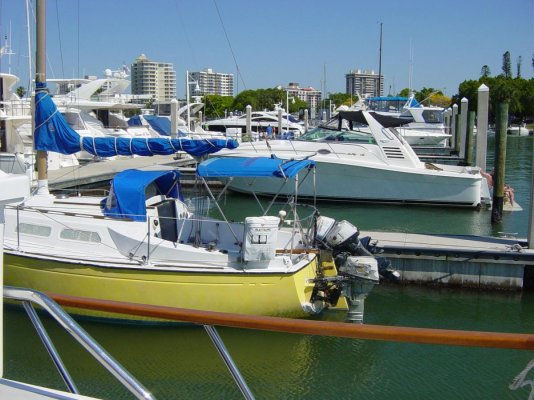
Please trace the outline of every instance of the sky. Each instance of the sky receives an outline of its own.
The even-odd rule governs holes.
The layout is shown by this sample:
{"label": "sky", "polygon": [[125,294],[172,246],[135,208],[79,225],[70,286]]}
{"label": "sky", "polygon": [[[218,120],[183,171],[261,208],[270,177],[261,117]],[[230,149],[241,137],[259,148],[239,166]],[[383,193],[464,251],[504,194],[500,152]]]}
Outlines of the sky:
{"label": "sky", "polygon": [[[236,90],[270,88],[296,81],[302,87],[312,87],[325,93],[345,92],[345,74],[355,69],[379,71],[380,28],[382,24],[382,57],[381,69],[384,76],[384,92],[394,94],[407,87],[418,90],[424,87],[439,89],[449,96],[456,94],[461,81],[479,78],[482,65],[488,65],[493,76],[502,73],[502,56],[507,51],[511,52],[512,68],[515,77],[518,57],[522,57],[521,75],[527,79],[533,77],[532,58],[534,54],[534,0],[450,0],[446,2],[415,0],[406,1],[390,0],[373,1],[349,0],[320,1],[316,0],[272,0],[266,1],[238,0],[47,0],[47,78],[77,78],[92,74],[102,78],[105,69],[118,70],[125,64],[129,66],[140,54],[145,54],[150,60],[173,63],[177,78],[177,96],[184,99],[186,72],[210,68],[216,72],[233,73]],[[29,74],[26,13],[26,0],[0,0],[0,23],[1,45],[9,44],[14,55],[0,57],[0,71],[13,73],[21,78],[20,86],[27,86]],[[27,0],[30,4],[30,27],[34,33],[34,0]]]}

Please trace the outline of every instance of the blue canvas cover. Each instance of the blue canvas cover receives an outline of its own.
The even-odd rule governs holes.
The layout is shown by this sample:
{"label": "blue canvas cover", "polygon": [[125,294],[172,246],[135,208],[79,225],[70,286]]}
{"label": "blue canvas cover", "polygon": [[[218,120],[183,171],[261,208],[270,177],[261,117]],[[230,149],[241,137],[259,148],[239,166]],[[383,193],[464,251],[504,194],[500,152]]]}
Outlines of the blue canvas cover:
{"label": "blue canvas cover", "polygon": [[38,83],[35,99],[35,120],[34,141],[36,150],[52,151],[64,154],[72,154],[84,150],[96,156],[103,157],[109,157],[117,155],[139,155],[143,156],[162,155],[169,155],[181,151],[198,157],[216,152],[224,148],[233,149],[238,147],[238,141],[231,139],[196,139],[146,138],[100,137],[82,137],[74,130],[68,124],[57,108],[50,96],[46,91],[46,84]]}
{"label": "blue canvas cover", "polygon": [[211,158],[199,164],[197,168],[197,174],[202,177],[266,177],[291,178],[298,174],[302,169],[315,167],[315,161],[311,160],[284,160],[276,158],[260,157],[231,157],[223,158],[218,157]]}
{"label": "blue canvas cover", "polygon": [[145,190],[153,181],[157,190],[157,194],[169,197],[182,199],[179,183],[179,172],[174,170],[168,171],[143,171],[134,169],[130,169],[118,173],[113,179],[111,183],[111,188],[108,197],[102,200],[102,207],[106,216],[114,218],[123,218],[132,219],[138,221],[146,221],[146,199]]}
{"label": "blue canvas cover", "polygon": [[138,115],[133,117],[128,120],[128,126],[143,126],[141,118],[145,119],[152,129],[154,129],[159,134],[163,136],[171,136],[171,122],[169,118],[160,116],[150,115],[146,115],[140,116]]}

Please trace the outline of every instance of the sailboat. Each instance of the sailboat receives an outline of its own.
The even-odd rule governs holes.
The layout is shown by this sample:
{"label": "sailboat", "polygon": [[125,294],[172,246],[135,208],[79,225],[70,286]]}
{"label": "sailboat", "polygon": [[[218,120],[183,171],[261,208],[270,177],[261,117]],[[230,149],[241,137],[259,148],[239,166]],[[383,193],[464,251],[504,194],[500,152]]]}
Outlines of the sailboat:
{"label": "sailboat", "polygon": [[[179,172],[175,170],[127,170],[115,175],[108,196],[54,196],[47,191],[46,156],[49,151],[70,154],[84,150],[96,156],[171,154],[181,150],[200,158],[218,151],[237,147],[237,141],[224,139],[202,139],[81,137],[67,124],[46,89],[43,36],[44,13],[38,13],[38,26],[34,141],[37,152],[38,184],[36,192],[21,203],[5,208],[5,284],[66,295],[165,306],[249,314],[299,317],[317,313],[330,306],[347,307],[346,296],[350,304],[350,317],[355,323],[363,320],[363,300],[379,279],[378,260],[359,246],[358,229],[345,221],[337,222],[313,212],[306,227],[297,212],[295,202],[289,203],[289,212],[278,216],[260,215],[247,217],[242,224],[191,213],[180,190]],[[314,171],[315,162],[309,160],[290,161],[262,158],[254,160],[224,160],[210,159],[200,164],[197,172],[200,178],[237,173],[255,177],[277,177],[286,184],[302,170]],[[95,318],[140,320],[140,318],[72,308],[71,313]],[[38,8],[44,9],[44,0],[39,0]],[[216,200],[207,186],[212,201]]]}

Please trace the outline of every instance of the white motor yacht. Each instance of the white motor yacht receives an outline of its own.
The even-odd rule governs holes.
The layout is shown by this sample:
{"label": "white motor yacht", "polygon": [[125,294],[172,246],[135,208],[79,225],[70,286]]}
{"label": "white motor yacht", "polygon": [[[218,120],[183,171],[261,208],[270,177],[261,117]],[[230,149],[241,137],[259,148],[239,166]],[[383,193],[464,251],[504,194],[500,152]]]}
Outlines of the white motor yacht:
{"label": "white motor yacht", "polygon": [[[486,181],[480,173],[479,168],[447,165],[440,165],[421,162],[411,147],[400,133],[392,127],[398,124],[397,119],[367,111],[338,112],[338,117],[327,125],[315,128],[296,140],[274,140],[244,143],[237,149],[230,151],[223,151],[218,155],[241,157],[271,156],[286,159],[311,158],[317,162],[316,181],[316,191],[304,181],[299,189],[299,196],[312,198],[315,194],[318,199],[341,201],[361,201],[375,203],[401,203],[476,207],[490,202],[490,196]],[[279,184],[272,180],[256,181],[252,184],[235,177],[228,186],[235,191],[252,192],[268,195],[276,194],[281,190]],[[357,126],[364,126],[364,132],[357,131]]]}
{"label": "white motor yacht", "polygon": [[415,146],[429,146],[446,147],[450,138],[452,137],[444,123],[443,113],[444,109],[440,107],[430,106],[424,106],[417,101],[413,93],[399,109],[390,107],[386,110],[379,104],[389,104],[392,102],[399,101],[400,97],[380,97],[368,99],[368,109],[381,114],[398,117],[409,121],[401,127],[397,128],[398,132],[403,136],[410,145]]}
{"label": "white motor yacht", "polygon": [[[275,112],[263,111],[255,111],[251,113],[251,129],[255,137],[258,138],[265,135],[269,126],[270,126],[274,129],[278,129],[278,116]],[[246,114],[238,116],[232,116],[225,118],[208,121],[204,124],[210,131],[217,131],[225,133],[237,129],[241,129],[241,133],[245,133],[246,127]],[[304,127],[299,121],[289,114],[284,112],[282,115],[282,130],[296,137],[304,133]]]}

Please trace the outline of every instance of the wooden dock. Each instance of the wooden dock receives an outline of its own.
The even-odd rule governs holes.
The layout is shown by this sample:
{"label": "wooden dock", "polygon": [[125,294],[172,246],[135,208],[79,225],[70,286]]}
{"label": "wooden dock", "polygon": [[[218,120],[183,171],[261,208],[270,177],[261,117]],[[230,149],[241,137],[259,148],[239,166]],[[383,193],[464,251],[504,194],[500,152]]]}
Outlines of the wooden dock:
{"label": "wooden dock", "polygon": [[58,170],[53,170],[48,172],[49,178],[49,189],[54,190],[72,188],[83,186],[88,187],[106,182],[112,179],[115,174],[121,171],[132,168],[139,169],[190,167],[195,165],[194,159],[187,155],[177,154],[169,156],[133,157],[128,157],[91,162],[82,165],[70,167],[65,167]]}
{"label": "wooden dock", "polygon": [[399,271],[402,281],[451,286],[520,290],[524,287],[530,287],[534,282],[534,250],[528,249],[526,241],[522,239],[453,235],[428,235],[393,232],[361,232],[360,237],[370,236],[373,241],[377,241],[377,248],[391,261],[393,268]]}

